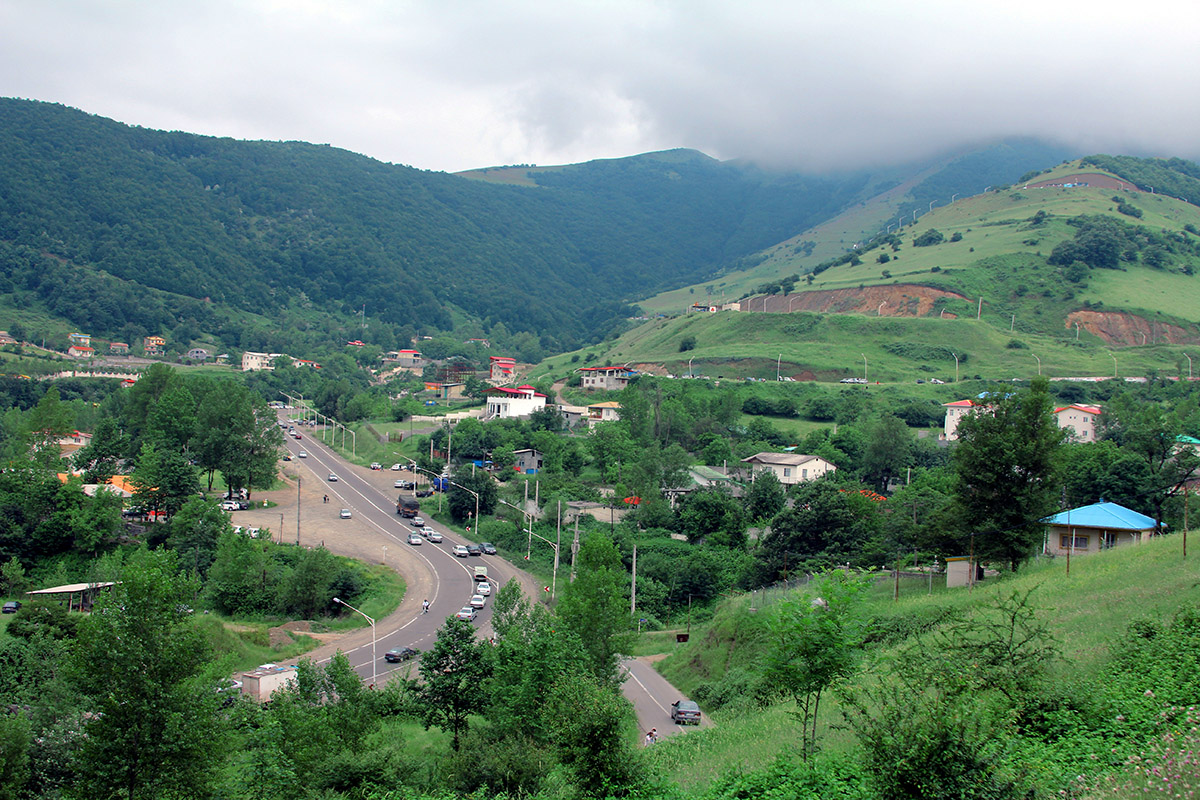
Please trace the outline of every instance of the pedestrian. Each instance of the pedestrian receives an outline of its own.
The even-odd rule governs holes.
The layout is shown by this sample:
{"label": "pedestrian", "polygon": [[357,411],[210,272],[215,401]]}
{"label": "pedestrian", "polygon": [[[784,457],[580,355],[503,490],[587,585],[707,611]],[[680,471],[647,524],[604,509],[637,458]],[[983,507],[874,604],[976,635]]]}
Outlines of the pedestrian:
{"label": "pedestrian", "polygon": [[427,614],[429,610],[430,606],[430,601],[426,598],[423,602],[423,613]]}

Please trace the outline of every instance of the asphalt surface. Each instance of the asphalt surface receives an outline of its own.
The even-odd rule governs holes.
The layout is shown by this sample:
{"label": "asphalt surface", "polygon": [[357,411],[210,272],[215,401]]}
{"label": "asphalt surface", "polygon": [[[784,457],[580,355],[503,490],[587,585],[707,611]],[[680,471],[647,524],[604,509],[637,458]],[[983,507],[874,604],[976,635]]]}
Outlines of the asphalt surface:
{"label": "asphalt surface", "polygon": [[[443,543],[407,544],[407,536],[414,528],[395,511],[398,496],[411,497],[413,492],[392,487],[396,479],[424,481],[410,471],[372,470],[348,463],[320,441],[320,431],[297,425],[301,440],[287,434],[284,442],[292,458],[283,471],[293,479],[292,488],[270,493],[279,505],[273,510],[238,512],[234,522],[283,528],[281,538],[308,546],[323,546],[336,554],[385,564],[403,576],[408,589],[396,612],[375,622],[374,644],[370,628],[338,635],[305,656],[319,663],[327,662],[340,649],[365,681],[382,682],[394,675],[416,676],[416,660],[394,664],[384,662],[384,652],[406,646],[422,651],[432,646],[439,628],[475,595],[474,567],[485,565],[493,592],[473,623],[481,637],[491,637],[492,602],[498,589],[513,578],[521,584],[527,596],[536,596],[542,589],[532,576],[496,556],[459,558],[452,554],[453,545],[475,543],[435,522],[429,514],[421,513],[426,525],[442,533]],[[633,703],[643,732],[655,728],[660,738],[683,731],[670,719],[670,704],[684,698],[645,658],[624,660],[623,694]],[[419,498],[423,512],[436,508],[437,497]],[[351,519],[340,519],[343,507],[351,510]],[[422,613],[423,600],[430,600],[430,612]],[[705,714],[701,727],[711,724]],[[281,525],[270,525],[277,517]]]}

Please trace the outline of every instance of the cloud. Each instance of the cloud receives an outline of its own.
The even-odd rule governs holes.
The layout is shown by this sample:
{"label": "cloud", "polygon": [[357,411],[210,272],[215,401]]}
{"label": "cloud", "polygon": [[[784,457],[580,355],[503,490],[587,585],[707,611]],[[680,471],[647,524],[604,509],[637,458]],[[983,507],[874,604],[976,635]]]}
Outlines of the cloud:
{"label": "cloud", "polygon": [[1002,4],[794,0],[611,2],[431,2],[260,0],[135,3],[0,0],[0,92],[62,103],[134,124],[253,139],[298,139],[330,143],[389,161],[447,171],[503,163],[559,163],[689,146],[716,156],[820,170],[902,161],[974,141],[1013,135],[1042,136],[1089,149],[1200,157],[1200,74],[1189,68],[1200,30],[1200,6],[1162,0],[1122,4],[1015,0]]}

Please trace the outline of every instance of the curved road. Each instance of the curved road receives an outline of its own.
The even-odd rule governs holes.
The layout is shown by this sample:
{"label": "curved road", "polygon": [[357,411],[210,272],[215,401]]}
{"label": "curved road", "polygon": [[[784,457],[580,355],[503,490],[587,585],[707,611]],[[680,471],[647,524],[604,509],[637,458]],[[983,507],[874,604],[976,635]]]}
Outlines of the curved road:
{"label": "curved road", "polygon": [[[491,605],[497,589],[513,578],[519,581],[529,597],[541,590],[532,576],[495,556],[456,558],[452,553],[453,545],[472,543],[426,516],[424,523],[443,534],[443,544],[434,544],[424,540],[420,546],[408,545],[409,521],[396,514],[396,498],[402,491],[391,487],[396,478],[413,479],[409,471],[371,470],[350,464],[309,434],[312,429],[300,427],[301,440],[287,435],[285,441],[304,488],[329,496],[329,504],[309,500],[301,511],[301,538],[305,513],[329,516],[349,507],[354,517],[346,521],[349,537],[321,543],[337,554],[367,560],[382,545],[386,550],[386,560],[403,575],[409,587],[402,605],[388,618],[376,621],[375,658],[369,630],[345,637],[308,655],[319,662],[328,661],[337,650],[342,650],[365,681],[371,679],[373,666],[376,680],[385,680],[394,673],[410,674],[413,663],[385,664],[382,656],[387,650],[406,646],[424,650],[431,646],[445,619],[459,610],[475,592],[474,567],[486,565],[493,592],[474,623],[481,636],[491,636]],[[627,675],[622,691],[634,705],[642,730],[656,729],[660,738],[681,730],[672,724],[669,704],[684,697],[644,659],[627,659],[623,665]],[[422,600],[431,600],[430,614],[421,613]],[[424,498],[423,506],[429,507],[433,498]]]}

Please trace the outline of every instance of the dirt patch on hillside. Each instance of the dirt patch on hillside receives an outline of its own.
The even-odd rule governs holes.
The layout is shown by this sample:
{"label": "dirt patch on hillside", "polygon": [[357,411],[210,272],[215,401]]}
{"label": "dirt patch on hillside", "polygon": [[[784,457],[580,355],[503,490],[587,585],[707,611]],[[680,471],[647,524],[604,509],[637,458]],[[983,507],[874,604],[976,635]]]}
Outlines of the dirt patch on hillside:
{"label": "dirt patch on hillside", "polygon": [[1191,344],[1200,343],[1200,339],[1195,330],[1189,330],[1180,326],[1151,320],[1139,316],[1121,312],[1105,312],[1082,310],[1067,315],[1065,327],[1071,330],[1077,322],[1079,327],[1097,336],[1108,344],[1119,345],[1139,345],[1160,343],[1181,344]]}
{"label": "dirt patch on hillside", "polygon": [[757,296],[743,302],[742,309],[754,312],[783,313],[800,311],[843,314],[856,313],[900,317],[919,317],[932,315],[937,300],[968,300],[965,296],[944,290],[912,284],[891,284],[849,289],[805,291],[784,295]]}

